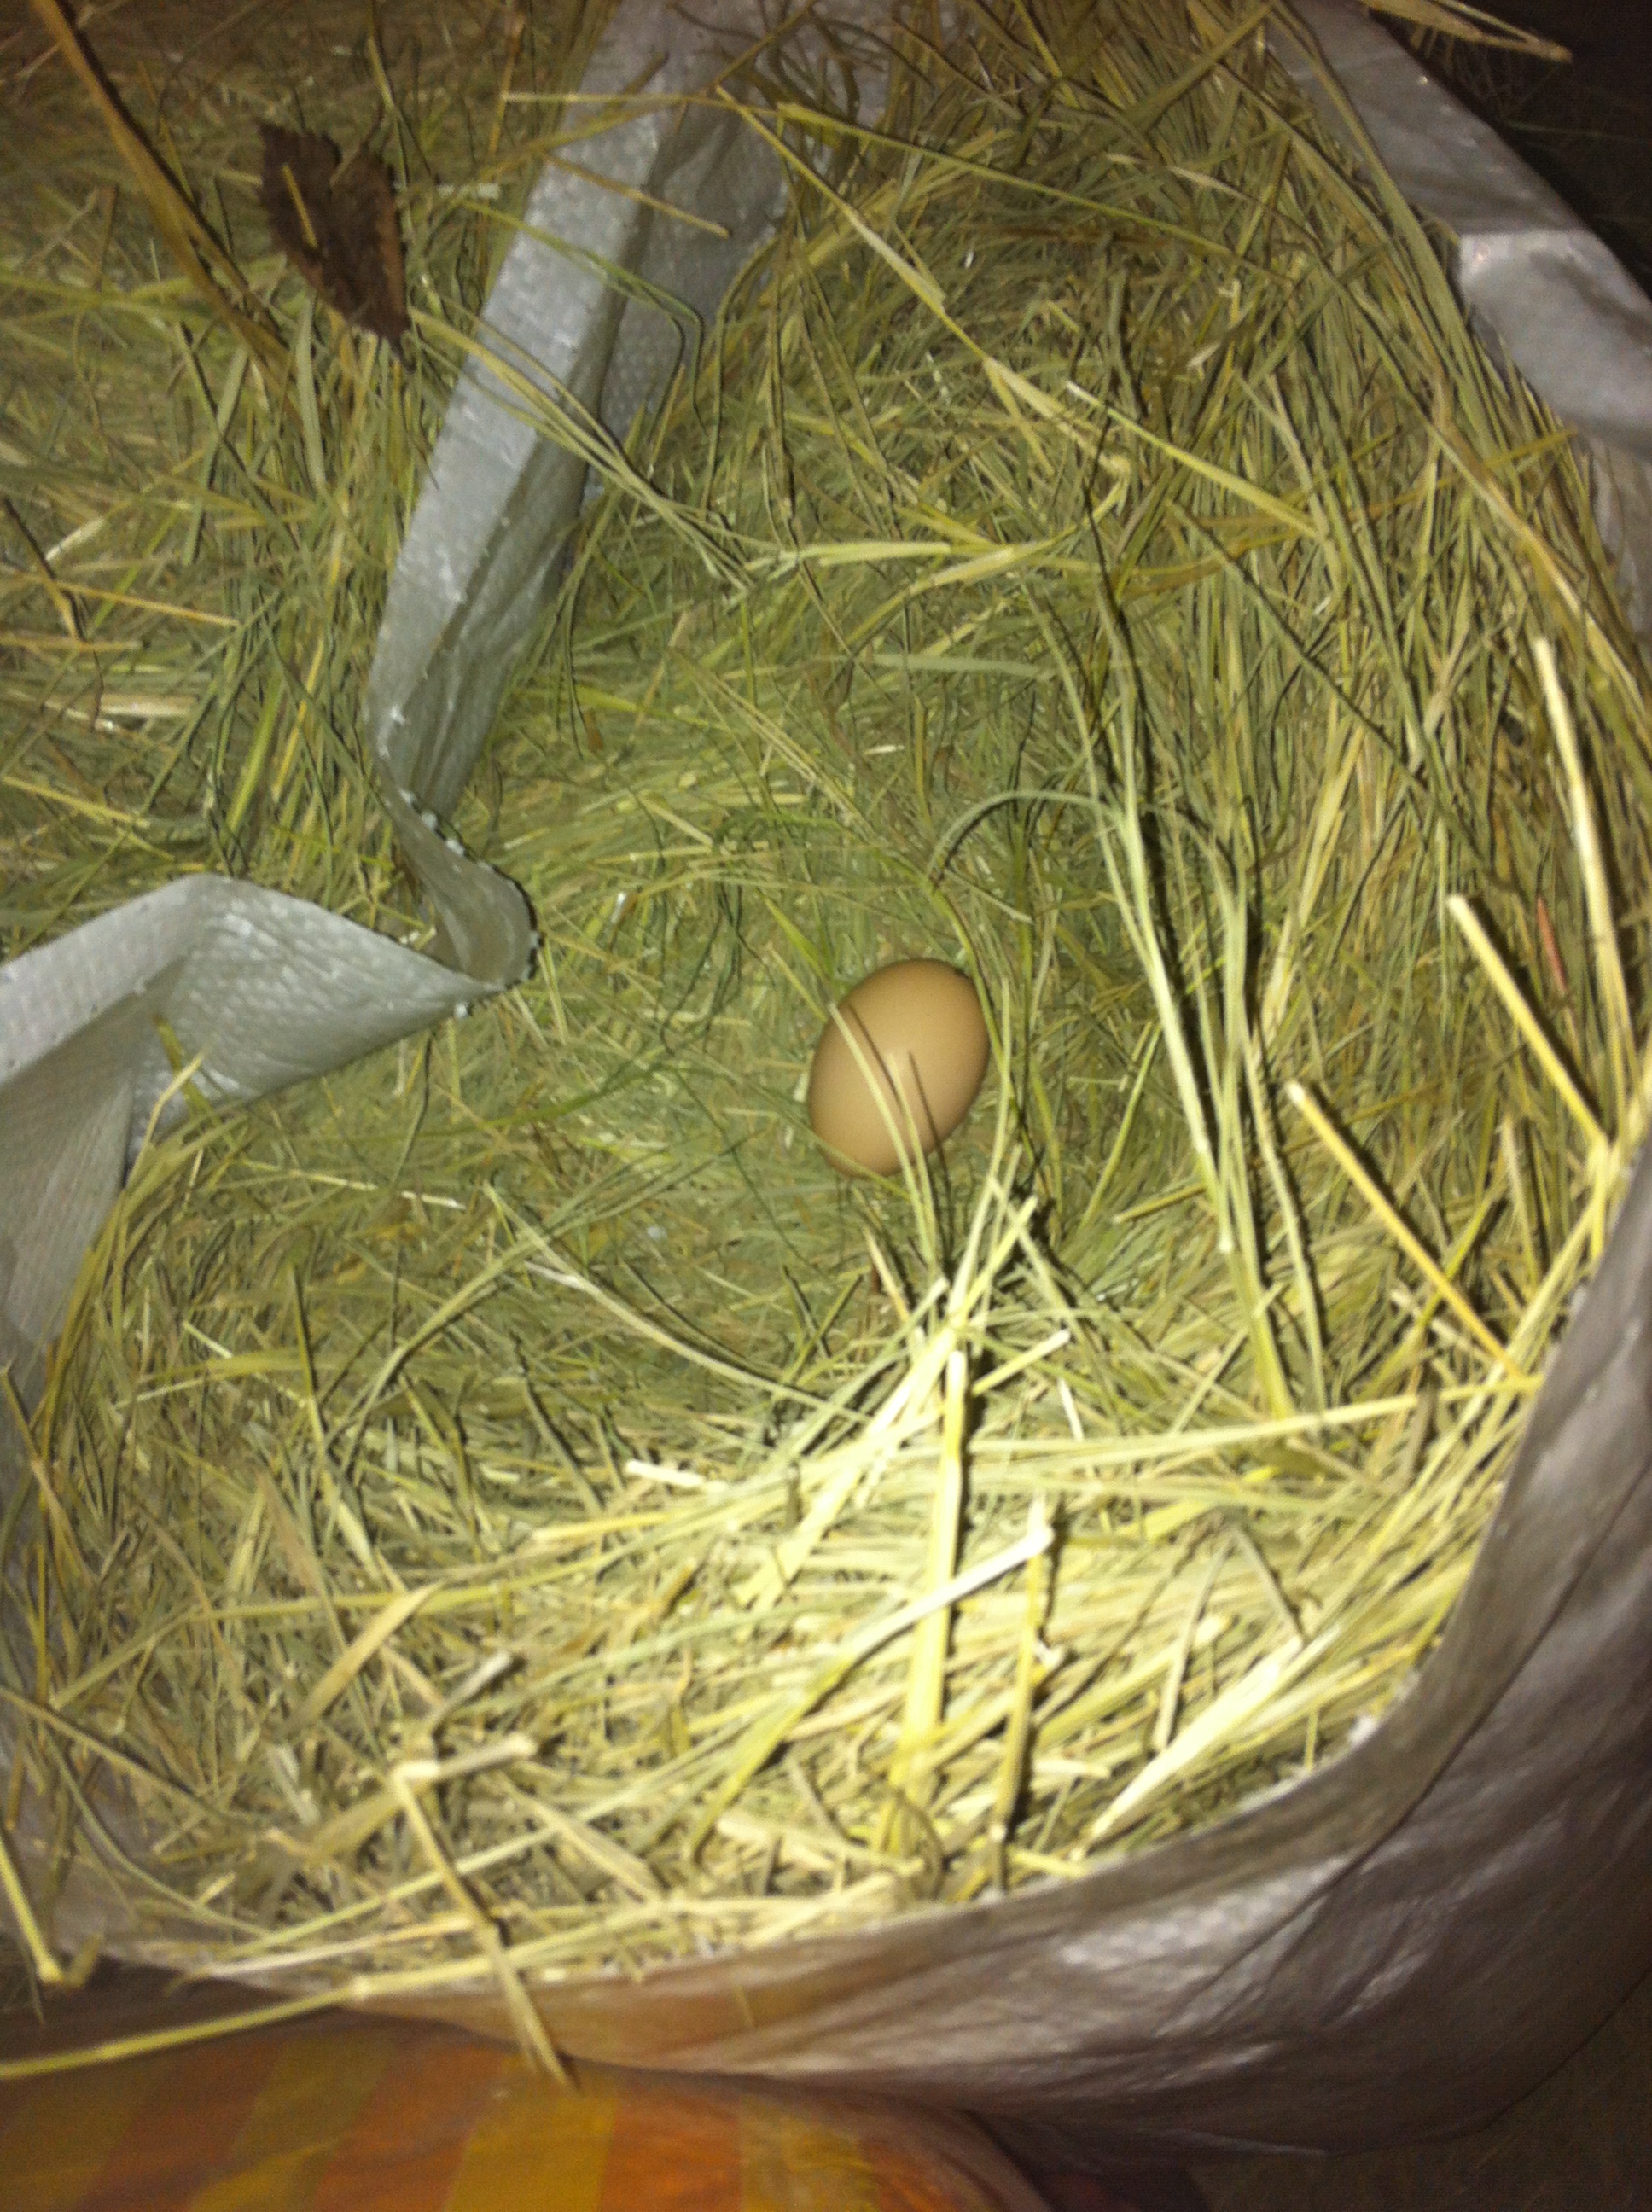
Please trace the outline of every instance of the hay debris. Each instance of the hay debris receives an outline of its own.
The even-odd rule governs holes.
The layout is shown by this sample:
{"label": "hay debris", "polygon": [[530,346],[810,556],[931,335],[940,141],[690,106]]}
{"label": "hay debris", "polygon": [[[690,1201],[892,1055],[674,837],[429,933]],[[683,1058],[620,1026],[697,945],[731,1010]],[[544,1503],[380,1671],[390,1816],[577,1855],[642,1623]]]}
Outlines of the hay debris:
{"label": "hay debris", "polygon": [[[547,632],[454,829],[531,890],[544,940],[535,975],[461,1024],[229,1123],[199,1121],[149,1150],[86,1269],[35,1431],[43,1506],[8,1530],[41,1610],[3,1693],[70,1827],[97,1846],[86,1776],[114,1767],[155,1832],[131,1903],[177,1964],[383,1993],[563,1977],[818,1933],[1057,1878],[1212,1819],[1314,1767],[1401,1691],[1450,1616],[1567,1307],[1600,1251],[1644,1115],[1647,710],[1567,437],[1473,342],[1418,222],[1303,111],[1235,8],[1113,6],[988,21],[946,50],[913,36],[886,127],[849,125],[773,87],[747,112],[788,154],[793,210],[664,411],[614,453]],[[799,1083],[826,1008],[880,959],[923,951],[976,976],[995,1036],[987,1097],[931,1172],[846,1187],[810,1143]],[[331,833],[338,881],[381,847],[361,793]],[[246,786],[273,821],[288,790],[265,744]],[[390,498],[364,464],[331,528]],[[377,452],[388,410],[365,396],[352,419]]]}

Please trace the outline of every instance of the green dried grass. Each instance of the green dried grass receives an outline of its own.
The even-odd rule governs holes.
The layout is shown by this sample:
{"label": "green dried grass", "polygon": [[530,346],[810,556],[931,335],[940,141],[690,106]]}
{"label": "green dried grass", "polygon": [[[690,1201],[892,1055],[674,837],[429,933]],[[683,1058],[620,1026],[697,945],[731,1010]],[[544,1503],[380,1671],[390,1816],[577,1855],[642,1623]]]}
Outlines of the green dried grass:
{"label": "green dried grass", "polygon": [[[589,127],[533,96],[574,79],[606,9],[566,0],[512,52],[508,18],[480,0],[471,6],[379,10],[376,34],[319,6],[205,22],[197,7],[149,7],[92,27],[100,62],[266,312],[279,374],[264,368],[160,243],[135,179],[82,90],[36,27],[19,28],[0,50],[0,957],[10,957],[100,910],[193,871],[244,875],[402,935],[423,929],[375,800],[358,707],[390,569],[492,267],[546,150]],[[258,199],[260,120],[327,131],[347,152],[367,141],[398,183],[413,325],[401,361],[320,306],[271,245]]]}
{"label": "green dried grass", "polygon": [[[94,1840],[89,1776],[116,1771],[154,1838],[123,1889],[158,1959],[365,1995],[559,1977],[823,1931],[1056,1876],[1211,1820],[1317,1764],[1398,1692],[1435,1642],[1471,1565],[1548,1350],[1602,1240],[1643,1119],[1646,708],[1566,439],[1473,345],[1417,222],[1302,112],[1235,10],[1123,5],[1042,30],[1066,65],[1054,77],[1020,16],[941,56],[917,46],[886,137],[837,130],[793,106],[751,122],[842,157],[830,188],[804,176],[782,234],[732,301],[701,365],[591,512],[557,610],[455,827],[531,890],[544,938],[535,975],[461,1024],[229,1123],[201,1121],[149,1149],[83,1274],[36,1432],[46,1515],[12,1530],[44,1595],[32,1660],[5,1689],[69,1834]],[[844,1185],[808,1139],[800,1079],[832,1000],[879,959],[921,951],[970,969],[995,1029],[989,1092],[932,1174]]]}

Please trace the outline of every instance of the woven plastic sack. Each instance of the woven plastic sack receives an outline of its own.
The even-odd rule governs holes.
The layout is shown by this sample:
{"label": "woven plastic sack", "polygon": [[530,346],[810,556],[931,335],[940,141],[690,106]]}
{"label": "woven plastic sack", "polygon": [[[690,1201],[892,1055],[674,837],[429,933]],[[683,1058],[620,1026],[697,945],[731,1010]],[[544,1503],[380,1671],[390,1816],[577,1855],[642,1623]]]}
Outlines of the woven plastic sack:
{"label": "woven plastic sack", "polygon": [[[1074,1883],[830,1939],[544,1992],[543,2009],[559,2048],[601,2060],[898,2094],[977,2110],[1048,2165],[1115,2148],[1361,2147],[1467,2124],[1497,2110],[1575,2048],[1652,1962],[1652,1168],[1643,1160],[1594,1283],[1552,1365],[1469,1587],[1419,1680],[1362,1744],[1267,1803]],[[153,1021],[162,1013],[212,1089],[241,1097],[333,1065],[510,977],[527,955],[527,921],[513,887],[446,847],[424,818],[460,787],[578,506],[582,472],[565,452],[515,434],[482,368],[464,379],[393,584],[368,700],[390,803],[445,928],[448,969],[273,896],[197,878],[0,970],[0,1350],[26,1375],[166,1073]],[[1636,491],[1652,453],[1652,307],[1564,208],[1350,4],[1306,0],[1302,9],[1403,187],[1456,228],[1464,292],[1531,380],[1595,441],[1631,598],[1652,568]],[[768,218],[779,183],[756,141],[703,119],[676,134],[659,113],[635,118],[585,150],[613,179],[718,212],[732,246],[666,263],[640,201],[547,179],[529,220],[644,271],[705,311]],[[489,310],[502,359],[545,368],[587,408],[629,406],[665,356],[642,310],[577,275],[525,231],[507,257]],[[751,27],[695,31],[639,0],[622,9],[593,66],[592,85],[629,84],[663,50],[670,83],[701,82]],[[501,2033],[497,1996],[483,1986],[443,2000],[445,2017]],[[1278,50],[1327,97],[1313,40],[1285,22]],[[87,1888],[77,1909],[118,1948],[117,1911]]]}

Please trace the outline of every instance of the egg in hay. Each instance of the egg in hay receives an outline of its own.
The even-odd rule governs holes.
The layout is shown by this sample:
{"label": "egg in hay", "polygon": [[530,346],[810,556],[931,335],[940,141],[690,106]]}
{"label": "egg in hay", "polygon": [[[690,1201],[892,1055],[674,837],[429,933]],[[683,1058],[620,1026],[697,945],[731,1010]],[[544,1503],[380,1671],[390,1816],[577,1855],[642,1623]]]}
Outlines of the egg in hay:
{"label": "egg in hay", "polygon": [[915,1150],[930,1153],[959,1126],[981,1088],[989,1057],[988,1036],[978,993],[968,976],[938,959],[915,958],[892,963],[865,977],[835,1006],[820,1036],[810,1072],[806,1102],[811,1129],[833,1165],[844,1174],[890,1175]]}

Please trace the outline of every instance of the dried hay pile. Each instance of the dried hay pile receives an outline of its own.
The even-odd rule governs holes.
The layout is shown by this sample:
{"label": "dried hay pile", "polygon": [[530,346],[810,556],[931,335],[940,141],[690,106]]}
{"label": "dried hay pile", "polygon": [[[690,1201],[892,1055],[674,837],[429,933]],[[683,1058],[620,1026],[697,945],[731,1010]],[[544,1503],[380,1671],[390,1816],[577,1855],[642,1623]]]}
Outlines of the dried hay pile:
{"label": "dried hay pile", "polygon": [[[459,1024],[274,1105],[155,1141],[83,1273],[34,1431],[41,1483],[5,1530],[39,1608],[5,1659],[31,1761],[82,1848],[100,1849],[88,1780],[117,1772],[152,1828],[151,1852],[116,1875],[164,1959],[388,1992],[570,1975],[822,1931],[1054,1878],[1214,1818],[1324,1759],[1404,1686],[1461,1589],[1550,1348],[1602,1242],[1643,1112],[1648,716],[1568,438],[1469,338],[1418,222],[1303,109],[1236,8],[1117,0],[1034,33],[1018,12],[944,50],[912,38],[883,132],[754,95],[749,121],[787,149],[793,209],[662,414],[609,453],[555,613],[452,830],[529,889],[543,938],[533,975]],[[246,794],[246,866],[388,924],[392,864],[344,731],[367,629],[337,641],[325,585],[370,604],[414,464],[395,392],[323,315],[308,325],[324,497],[290,447],[194,465],[243,514],[247,577],[275,532],[310,533],[314,592],[249,621],[210,564],[173,580],[216,617],[165,742],[192,789]],[[800,1085],[827,1008],[869,968],[907,952],[951,959],[977,979],[994,1033],[987,1094],[929,1172],[846,1184],[809,1138]],[[214,654],[274,686],[319,655],[331,713],[266,710],[228,775],[215,763]],[[85,890],[63,860],[52,920],[135,886],[88,832]],[[109,738],[57,735],[71,763]]]}

